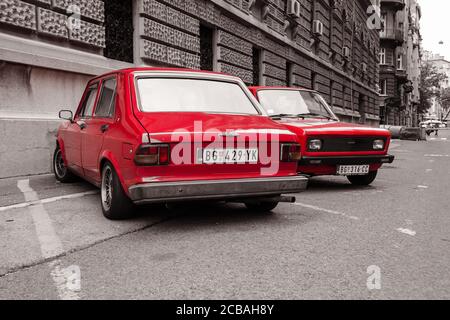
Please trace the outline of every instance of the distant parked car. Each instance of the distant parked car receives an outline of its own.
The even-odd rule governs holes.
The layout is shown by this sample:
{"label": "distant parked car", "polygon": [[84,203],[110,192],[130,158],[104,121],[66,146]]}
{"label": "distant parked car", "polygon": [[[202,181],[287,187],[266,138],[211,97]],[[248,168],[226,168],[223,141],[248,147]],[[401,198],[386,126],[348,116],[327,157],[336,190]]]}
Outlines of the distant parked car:
{"label": "distant parked car", "polygon": [[391,139],[391,133],[387,130],[340,122],[338,118],[317,91],[298,88],[270,87],[251,87],[250,89],[273,120],[277,121],[293,132],[297,133],[302,149],[302,158],[299,162],[299,173],[314,176],[333,175],[346,176],[353,185],[370,185],[376,178],[378,171],[383,164],[394,162],[394,157],[387,154]]}
{"label": "distant parked car", "polygon": [[436,120],[429,120],[427,121],[422,122],[418,125],[422,128],[426,129],[426,131],[427,135],[431,135],[433,133],[438,134],[438,131],[440,131],[435,129],[439,129],[446,128],[446,124],[443,122]]}
{"label": "distant parked car", "polygon": [[[101,204],[104,215],[110,219],[123,219],[131,216],[135,204],[158,203],[193,200],[224,200],[244,203],[252,210],[269,211],[275,208],[280,201],[293,201],[293,197],[281,197],[282,194],[298,193],[306,188],[307,178],[297,175],[297,163],[300,158],[300,148],[295,134],[268,118],[240,79],[226,75],[175,69],[136,68],[117,71],[93,79],[88,84],[75,115],[70,111],[60,111],[60,118],[67,120],[59,128],[53,163],[56,179],[62,182],[69,182],[77,175],[101,188]],[[277,168],[274,172],[265,171],[270,164]]]}

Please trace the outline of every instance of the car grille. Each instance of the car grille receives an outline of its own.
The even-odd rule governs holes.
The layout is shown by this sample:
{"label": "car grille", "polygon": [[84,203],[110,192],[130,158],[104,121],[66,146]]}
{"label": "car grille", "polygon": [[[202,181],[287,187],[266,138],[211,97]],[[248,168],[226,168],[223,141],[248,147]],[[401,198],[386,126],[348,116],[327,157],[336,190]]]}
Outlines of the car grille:
{"label": "car grille", "polygon": [[373,151],[373,142],[380,139],[386,141],[386,139],[381,137],[320,137],[312,137],[308,140],[318,139],[322,140],[322,149],[318,152],[348,152],[369,151]]}

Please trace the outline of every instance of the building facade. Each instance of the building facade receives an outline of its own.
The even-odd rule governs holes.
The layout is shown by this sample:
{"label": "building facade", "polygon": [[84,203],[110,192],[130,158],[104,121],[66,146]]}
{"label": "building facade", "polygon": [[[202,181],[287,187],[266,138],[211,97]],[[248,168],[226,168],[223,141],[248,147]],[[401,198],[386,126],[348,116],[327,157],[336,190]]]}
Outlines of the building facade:
{"label": "building facade", "polygon": [[[447,76],[447,79],[442,82],[440,88],[436,88],[436,90],[440,90],[442,91],[446,89],[450,88],[450,61],[446,60],[444,56],[438,54],[434,54],[430,52],[425,52],[424,57],[424,62],[429,63],[436,68],[437,71]],[[447,118],[448,111],[444,110],[444,109],[440,103],[436,98],[433,98],[431,102],[431,107],[428,111],[426,115],[426,119],[435,120],[442,120]]]}
{"label": "building facade", "polygon": [[183,67],[219,71],[241,77],[249,85],[266,85],[297,86],[319,90],[343,121],[376,125],[380,123],[379,82],[379,32],[366,23],[373,13],[370,0],[122,0],[0,0],[0,132],[5,132],[0,149],[2,164],[9,163],[0,169],[0,177],[50,172],[50,156],[53,150],[58,110],[65,108],[75,110],[85,84],[90,77],[114,69],[138,65]]}
{"label": "building facade", "polygon": [[417,0],[380,0],[382,28],[380,32],[380,82],[379,86],[381,95],[380,116],[382,124],[410,126],[417,126],[419,119],[417,112],[417,107],[420,101],[419,85],[420,81],[421,51],[421,41],[420,26],[421,10]]}

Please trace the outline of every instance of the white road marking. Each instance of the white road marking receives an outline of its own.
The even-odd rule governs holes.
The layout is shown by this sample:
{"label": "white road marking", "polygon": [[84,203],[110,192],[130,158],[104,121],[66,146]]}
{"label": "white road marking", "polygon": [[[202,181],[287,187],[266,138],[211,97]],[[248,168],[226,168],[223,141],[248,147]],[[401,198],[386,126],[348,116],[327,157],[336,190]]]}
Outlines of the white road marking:
{"label": "white road marking", "polygon": [[359,220],[361,219],[355,216],[349,215],[348,214],[336,211],[322,208],[315,206],[307,204],[296,202],[295,205],[298,206],[310,209],[317,211],[319,211],[335,215],[340,216],[353,220]]}
{"label": "white road marking", "polygon": [[96,191],[90,191],[86,192],[78,193],[74,194],[66,195],[38,200],[34,200],[8,206],[0,207],[0,212],[15,209],[25,208],[39,204],[46,204],[56,202],[62,200],[81,198],[86,196],[98,194],[100,192]]}
{"label": "white road marking", "polygon": [[[44,207],[37,194],[29,185],[30,180],[19,180],[17,185],[24,195],[26,201],[34,204],[27,206],[32,216],[43,259],[49,259],[54,258],[64,253],[62,243],[53,227],[52,220]],[[77,292],[69,290],[67,286],[67,280],[63,270],[61,268],[61,261],[57,259],[49,264],[52,269],[51,275],[57,289],[60,299],[65,300],[79,300],[80,298]]]}
{"label": "white road marking", "polygon": [[395,229],[398,231],[405,234],[412,236],[416,236],[417,233],[415,233],[417,232],[409,229],[403,228],[397,228],[399,229]]}
{"label": "white road marking", "polygon": [[422,185],[418,185],[417,188],[420,189],[427,189],[430,187]]}
{"label": "white road marking", "polygon": [[432,172],[434,170],[432,169],[426,169],[426,172]]}
{"label": "white road marking", "polygon": [[437,158],[444,157],[450,157],[450,155],[433,154],[432,154],[426,154],[423,156],[428,157],[433,157]]}

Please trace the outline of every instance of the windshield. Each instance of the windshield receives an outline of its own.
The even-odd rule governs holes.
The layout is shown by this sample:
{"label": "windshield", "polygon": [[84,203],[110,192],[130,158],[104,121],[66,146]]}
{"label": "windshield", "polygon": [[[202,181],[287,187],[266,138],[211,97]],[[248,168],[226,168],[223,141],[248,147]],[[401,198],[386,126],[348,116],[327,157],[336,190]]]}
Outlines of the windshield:
{"label": "windshield", "polygon": [[337,119],[323,98],[318,94],[310,91],[290,90],[262,90],[258,92],[258,97],[261,104],[270,116],[290,116],[313,117],[322,117],[337,120]]}
{"label": "windshield", "polygon": [[146,112],[201,112],[212,113],[245,114],[258,115],[258,111],[241,86],[237,83],[221,81],[194,79],[168,78],[138,78],[137,83],[141,111]]}

